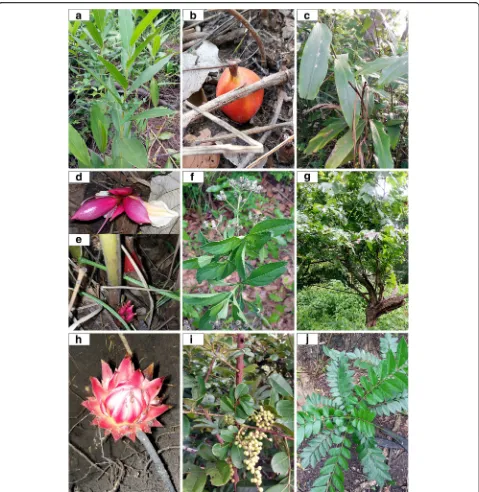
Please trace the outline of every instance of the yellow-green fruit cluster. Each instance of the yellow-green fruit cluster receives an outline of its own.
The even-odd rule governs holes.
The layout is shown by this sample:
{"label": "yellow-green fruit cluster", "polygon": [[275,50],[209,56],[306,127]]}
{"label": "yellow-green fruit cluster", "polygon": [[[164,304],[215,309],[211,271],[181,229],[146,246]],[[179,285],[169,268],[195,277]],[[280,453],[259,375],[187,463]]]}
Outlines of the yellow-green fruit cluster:
{"label": "yellow-green fruit cluster", "polygon": [[234,477],[234,468],[232,464],[233,463],[228,462],[228,463],[230,470],[230,479],[233,484],[235,482]]}
{"label": "yellow-green fruit cluster", "polygon": [[258,412],[251,417],[258,427],[262,429],[269,430],[271,429],[275,422],[275,417],[273,413],[268,410],[265,410],[263,406],[261,406]]}
{"label": "yellow-green fruit cluster", "polygon": [[235,419],[233,415],[232,414],[228,414],[224,416],[224,421],[225,425],[229,426],[230,425],[234,425],[235,423]]}
{"label": "yellow-green fruit cluster", "polygon": [[262,481],[261,470],[261,466],[256,466],[259,460],[259,456],[263,446],[261,440],[267,438],[266,434],[260,431],[256,430],[247,434],[244,433],[244,429],[240,429],[236,437],[235,444],[242,448],[245,457],[244,462],[246,469],[253,474],[253,478],[250,481],[257,486],[259,492],[263,492],[263,488],[261,487]]}

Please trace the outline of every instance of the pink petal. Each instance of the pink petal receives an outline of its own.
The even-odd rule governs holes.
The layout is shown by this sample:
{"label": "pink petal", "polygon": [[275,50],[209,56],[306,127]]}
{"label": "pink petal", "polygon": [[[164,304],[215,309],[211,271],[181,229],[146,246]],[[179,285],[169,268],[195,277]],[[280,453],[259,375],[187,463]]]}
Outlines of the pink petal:
{"label": "pink petal", "polygon": [[123,204],[125,211],[127,215],[130,219],[138,224],[147,224],[151,222],[146,208],[143,202],[139,197],[132,196],[128,196],[123,199]]}
{"label": "pink petal", "polygon": [[102,380],[104,384],[106,379],[108,382],[113,376],[113,372],[110,367],[109,364],[102,360],[101,362],[102,368]]}
{"label": "pink petal", "polygon": [[110,218],[109,219],[110,221],[114,221],[113,220],[124,212],[124,209],[123,204],[120,203],[113,212]]}
{"label": "pink petal", "polygon": [[150,401],[151,400],[152,400],[159,392],[162,386],[165,377],[161,377],[163,378],[158,378],[151,381],[146,385],[145,386],[145,391]]}
{"label": "pink petal", "polygon": [[125,187],[121,188],[117,188],[108,190],[109,194],[119,196],[127,196],[132,194],[133,193],[133,189],[130,187]]}
{"label": "pink petal", "polygon": [[118,199],[114,197],[100,197],[92,199],[85,201],[71,218],[71,220],[86,221],[91,221],[103,216],[112,210],[117,204]]}
{"label": "pink petal", "polygon": [[115,375],[117,382],[122,382],[130,380],[134,373],[134,367],[130,357],[126,356],[121,363]]}
{"label": "pink petal", "polygon": [[163,404],[163,405],[156,406],[154,407],[150,407],[148,412],[145,418],[146,421],[149,422],[161,415],[171,408],[171,406]]}
{"label": "pink petal", "polygon": [[96,399],[100,400],[103,399],[106,393],[105,389],[103,387],[97,378],[91,377],[90,379],[92,387],[93,392],[96,398]]}

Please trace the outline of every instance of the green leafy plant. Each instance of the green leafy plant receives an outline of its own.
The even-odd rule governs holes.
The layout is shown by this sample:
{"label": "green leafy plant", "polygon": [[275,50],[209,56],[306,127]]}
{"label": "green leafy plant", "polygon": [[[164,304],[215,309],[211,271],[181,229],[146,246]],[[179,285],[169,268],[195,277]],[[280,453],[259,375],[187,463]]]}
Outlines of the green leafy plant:
{"label": "green leafy plant", "polygon": [[[69,135],[69,152],[75,157],[79,167],[145,168],[149,166],[148,148],[150,143],[144,136],[149,118],[173,117],[177,112],[167,107],[158,106],[160,86],[173,84],[176,70],[172,61],[176,52],[169,49],[165,52],[162,48],[169,35],[171,23],[175,24],[174,34],[178,36],[179,24],[174,15],[167,13],[158,19],[162,10],[91,10],[91,20],[86,22],[69,22],[70,70],[72,94],[77,103],[77,109],[70,114]],[[160,146],[167,155],[167,167],[177,166],[178,151],[162,147],[161,141],[169,140],[173,133],[165,131],[155,135],[154,142],[160,142]],[[163,80],[158,81],[157,76],[161,71]],[[151,109],[145,109],[145,105],[152,105]]]}
{"label": "green leafy plant", "polygon": [[[208,280],[209,288],[215,292],[205,293],[183,293],[184,317],[195,319],[195,325],[200,329],[206,330],[218,327],[218,322],[227,321],[234,322],[238,327],[251,328],[251,317],[259,318],[262,324],[268,327],[278,319],[273,317],[268,320],[262,313],[262,301],[258,295],[254,301],[245,300],[245,290],[252,287],[263,287],[273,283],[287,271],[287,261],[272,261],[268,258],[278,259],[281,251],[292,238],[294,220],[287,218],[266,219],[257,222],[255,217],[251,216],[251,209],[255,204],[255,197],[262,192],[262,187],[254,180],[241,177],[237,179],[230,179],[226,182],[208,187],[206,191],[215,194],[215,199],[224,204],[224,210],[216,215],[221,217],[214,226],[224,239],[217,241],[208,241],[203,234],[198,235],[200,244],[197,249],[201,251],[202,255],[183,261],[183,270],[196,270],[196,279],[198,283]],[[280,303],[283,299],[271,292],[270,301]],[[226,218],[225,210],[230,213],[231,218]]]}
{"label": "green leafy plant", "polygon": [[[305,126],[300,125],[298,132],[309,136],[306,144],[300,143],[299,148],[307,156],[321,161],[312,167],[336,168],[341,166],[390,168],[407,166],[407,84],[408,66],[407,37],[403,40],[397,39],[390,27],[383,11],[371,11],[370,16],[366,14],[339,15],[323,16],[326,23],[316,23],[308,34],[300,52],[298,93],[303,111],[307,116]],[[321,119],[320,131],[309,139],[311,123]],[[376,27],[376,31],[369,44],[360,39]],[[377,26],[384,25],[388,27],[379,36]],[[329,80],[334,81],[334,88],[330,85]],[[394,16],[390,11],[385,11],[387,15]],[[349,33],[349,37],[344,34],[345,28]],[[376,45],[372,50],[368,44]],[[378,51],[383,53],[377,56]]]}
{"label": "green leafy plant", "polygon": [[[320,472],[311,489],[314,492],[344,492],[344,473],[348,470],[353,450],[357,453],[365,475],[381,487],[390,482],[391,478],[388,465],[376,439],[377,429],[381,430],[407,448],[406,439],[378,425],[376,417],[406,412],[408,407],[408,347],[404,338],[399,339],[387,334],[381,341],[380,357],[357,348],[352,353],[322,347],[329,360],[326,371],[331,396],[325,396],[315,393],[309,396],[305,404],[297,415],[297,444],[305,443],[300,455],[302,468],[314,467],[321,462]],[[355,382],[355,370],[351,370],[351,365],[364,374]]]}
{"label": "green leafy plant", "polygon": [[[330,173],[322,171],[319,175],[319,184],[302,184],[298,186],[298,284],[300,289],[315,286],[344,295],[359,297],[366,317],[356,320],[355,328],[376,326],[379,318],[405,306],[408,298],[407,285],[408,210],[407,175],[403,172],[375,173],[359,172]],[[323,311],[331,313],[331,320],[335,320],[336,312],[330,308]],[[331,285],[330,280],[340,281],[340,285]]]}
{"label": "green leafy plant", "polygon": [[239,334],[234,336],[216,335],[206,335],[204,346],[184,347],[184,396],[183,400],[184,474],[183,491],[188,492],[200,492],[204,490],[228,491],[245,489],[276,492],[288,492],[294,489],[292,464],[294,441],[294,395],[291,383],[294,366],[293,358],[294,344],[291,336],[261,335],[247,335]]}

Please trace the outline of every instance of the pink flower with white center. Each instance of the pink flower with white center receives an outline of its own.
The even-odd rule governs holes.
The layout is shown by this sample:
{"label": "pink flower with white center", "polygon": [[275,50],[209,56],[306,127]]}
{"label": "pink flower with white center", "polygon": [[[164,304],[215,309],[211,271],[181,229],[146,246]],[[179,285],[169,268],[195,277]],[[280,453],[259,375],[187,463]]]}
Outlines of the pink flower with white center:
{"label": "pink flower with white center", "polygon": [[111,189],[105,192],[101,192],[94,196],[85,200],[71,218],[71,220],[84,221],[90,221],[95,220],[103,216],[106,220],[98,232],[102,230],[107,221],[112,221],[124,212],[134,222],[138,224],[151,224],[157,227],[165,226],[172,220],[178,216],[177,212],[170,210],[168,206],[163,202],[158,200],[150,203],[144,201],[139,197],[133,194],[133,189],[130,187],[119,188]]}
{"label": "pink flower with white center", "polygon": [[164,378],[158,378],[151,380],[153,368],[153,363],[145,371],[135,370],[130,358],[125,356],[118,369],[113,372],[108,364],[102,360],[102,378],[101,382],[95,377],[90,378],[94,397],[90,397],[81,403],[95,416],[91,425],[96,425],[105,430],[105,435],[111,434],[115,441],[125,436],[135,441],[137,431],[150,433],[152,427],[163,427],[156,418],[172,407],[162,403],[157,396],[161,389]]}

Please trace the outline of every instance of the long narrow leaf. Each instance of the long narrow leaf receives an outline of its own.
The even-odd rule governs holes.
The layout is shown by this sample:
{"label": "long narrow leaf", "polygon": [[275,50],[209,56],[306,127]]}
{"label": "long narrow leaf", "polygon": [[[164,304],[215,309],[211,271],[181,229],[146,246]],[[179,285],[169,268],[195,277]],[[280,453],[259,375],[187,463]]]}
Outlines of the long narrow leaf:
{"label": "long narrow leaf", "polygon": [[[326,168],[336,168],[342,165],[346,159],[353,150],[353,139],[352,130],[349,130],[345,135],[338,140],[335,147],[329,157],[325,165]],[[356,142],[364,131],[365,124],[363,120],[360,120],[356,127]]]}
{"label": "long narrow leaf", "polygon": [[118,10],[119,26],[120,35],[122,43],[123,49],[127,52],[130,45],[130,40],[132,36],[134,26],[133,21],[132,14],[131,10],[122,9]]}
{"label": "long narrow leaf", "polygon": [[392,160],[390,145],[391,147],[390,139],[382,123],[376,120],[370,120],[370,125],[374,148],[375,154],[378,160],[378,166],[381,168],[385,168],[389,169],[394,167],[393,158]]}
{"label": "long narrow leaf", "polygon": [[326,25],[321,23],[316,23],[306,42],[303,52],[300,65],[298,91],[299,97],[313,101],[316,97],[327,73],[330,46],[332,39],[332,33]]}
{"label": "long narrow leaf", "polygon": [[307,154],[311,154],[323,148],[333,139],[338,135],[348,126],[345,120],[341,118],[334,121],[324,128],[314,137],[310,140],[307,147],[304,152]]}
{"label": "long narrow leaf", "polygon": [[152,77],[166,65],[170,59],[171,59],[172,55],[168,55],[162,59],[152,66],[149,67],[143,72],[139,76],[133,83],[131,87],[131,91],[138,89],[142,85],[150,81]]}
{"label": "long narrow leaf", "polygon": [[91,167],[91,162],[89,152],[87,146],[85,142],[81,136],[73,126],[69,123],[69,149],[70,153],[74,155],[82,168],[82,163],[84,167]]}
{"label": "long narrow leaf", "polygon": [[112,76],[120,85],[126,91],[128,87],[128,82],[127,80],[121,72],[111,63],[101,56],[98,56],[98,58],[103,64],[107,69]]}
{"label": "long narrow leaf", "polygon": [[134,52],[128,60],[126,66],[128,71],[138,56],[153,39],[156,35],[156,31],[149,36],[140,44],[137,46]]}
{"label": "long narrow leaf", "polygon": [[352,128],[353,122],[353,114],[356,115],[355,120],[357,121],[359,117],[361,108],[360,105],[360,101],[358,96],[350,84],[356,87],[356,83],[348,62],[348,54],[338,55],[335,61],[334,67],[336,87],[342,112],[349,127]]}
{"label": "long narrow leaf", "polygon": [[163,107],[153,108],[142,112],[132,116],[131,119],[134,120],[138,120],[168,116],[172,116],[172,115],[176,114],[176,111]]}
{"label": "long narrow leaf", "polygon": [[95,25],[90,21],[85,23],[85,27],[93,40],[97,45],[101,50],[103,47],[103,40],[101,34],[97,29]]}
{"label": "long narrow leaf", "polygon": [[397,58],[393,64],[383,71],[378,83],[380,87],[389,85],[403,75],[407,75],[408,71],[408,53],[402,56]]}
{"label": "long narrow leaf", "polygon": [[130,40],[130,46],[133,46],[137,40],[145,30],[153,21],[157,15],[161,12],[161,9],[154,10],[150,10],[149,12],[136,27],[134,31]]}

